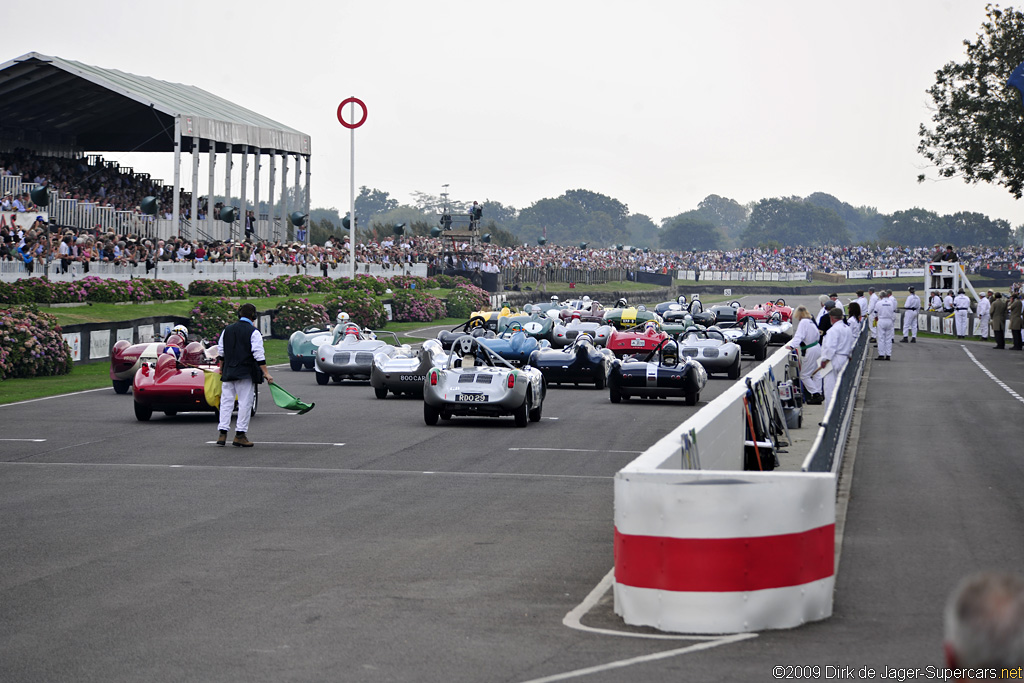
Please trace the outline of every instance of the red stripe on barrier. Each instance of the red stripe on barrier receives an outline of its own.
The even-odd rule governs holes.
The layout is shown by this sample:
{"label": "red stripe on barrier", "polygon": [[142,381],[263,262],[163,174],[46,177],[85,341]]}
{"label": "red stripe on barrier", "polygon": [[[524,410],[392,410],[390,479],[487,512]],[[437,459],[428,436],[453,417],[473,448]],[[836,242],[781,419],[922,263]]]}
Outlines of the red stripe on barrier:
{"label": "red stripe on barrier", "polygon": [[834,575],[834,523],[799,533],[760,537],[713,539],[686,539],[621,534],[616,528],[614,542],[616,582],[627,586],[683,592],[738,592],[798,586]]}

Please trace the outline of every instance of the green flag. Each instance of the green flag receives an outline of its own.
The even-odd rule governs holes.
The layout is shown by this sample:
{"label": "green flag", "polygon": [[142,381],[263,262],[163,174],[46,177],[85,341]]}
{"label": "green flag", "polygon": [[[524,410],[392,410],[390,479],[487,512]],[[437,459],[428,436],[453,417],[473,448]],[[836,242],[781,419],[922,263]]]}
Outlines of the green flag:
{"label": "green flag", "polygon": [[315,407],[315,403],[311,404],[307,404],[291,394],[274,382],[269,382],[268,384],[275,403],[279,407],[290,410],[298,410],[300,415],[308,412]]}

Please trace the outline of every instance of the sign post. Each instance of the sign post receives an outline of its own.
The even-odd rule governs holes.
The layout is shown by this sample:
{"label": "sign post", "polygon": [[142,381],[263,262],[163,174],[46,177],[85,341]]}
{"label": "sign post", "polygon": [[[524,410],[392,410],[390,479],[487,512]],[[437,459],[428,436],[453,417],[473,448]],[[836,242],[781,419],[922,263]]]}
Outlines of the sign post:
{"label": "sign post", "polygon": [[[354,178],[355,160],[354,146],[355,142],[355,129],[363,125],[367,117],[367,109],[365,104],[359,99],[355,97],[349,97],[341,102],[337,110],[337,117],[342,126],[349,129],[351,134],[350,141],[351,156],[350,161],[350,185],[349,240],[350,276],[353,281],[356,275],[355,254],[356,227],[355,206],[355,182]],[[343,115],[343,110],[346,104],[350,105],[350,115],[351,121],[346,121]],[[361,110],[361,117],[356,120],[356,108],[357,104]]]}

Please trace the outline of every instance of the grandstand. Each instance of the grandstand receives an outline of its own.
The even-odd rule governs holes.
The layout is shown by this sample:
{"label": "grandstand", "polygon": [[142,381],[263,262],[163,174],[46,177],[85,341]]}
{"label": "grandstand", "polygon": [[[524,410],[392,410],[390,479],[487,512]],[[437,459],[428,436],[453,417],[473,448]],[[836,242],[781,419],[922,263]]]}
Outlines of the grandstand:
{"label": "grandstand", "polygon": [[[243,225],[218,222],[214,211],[200,202],[200,156],[206,153],[206,197],[214,197],[217,157],[223,153],[224,195],[231,197],[233,169],[241,155],[240,197],[246,208],[260,206],[260,173],[262,156],[269,156],[269,205],[273,205],[280,174],[280,215],[259,215],[253,226],[256,238],[276,240],[284,237],[285,217],[291,211],[309,212],[311,137],[194,86],[173,83],[33,52],[0,64],[0,165],[10,173],[0,176],[0,194],[28,198],[28,193],[45,183],[49,191],[48,218],[56,227],[140,235],[164,240],[179,235],[188,239],[225,240],[241,236]],[[172,152],[174,176],[171,184],[105,159],[101,153]],[[138,202],[145,196],[156,196],[163,204],[156,217],[141,215]],[[186,193],[181,186],[181,154],[191,154],[191,191]],[[289,161],[294,161],[293,183],[300,205],[289,206]],[[247,174],[250,164],[255,169],[251,180]]]}

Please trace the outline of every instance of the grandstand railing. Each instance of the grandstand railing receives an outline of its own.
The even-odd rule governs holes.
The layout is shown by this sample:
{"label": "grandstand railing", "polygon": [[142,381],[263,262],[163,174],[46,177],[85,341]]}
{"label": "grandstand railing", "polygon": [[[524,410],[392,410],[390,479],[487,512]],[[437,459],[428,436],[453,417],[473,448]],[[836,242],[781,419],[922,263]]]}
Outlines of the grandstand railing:
{"label": "grandstand railing", "polygon": [[546,270],[548,282],[564,282],[580,284],[601,284],[609,282],[617,282],[626,280],[627,269],[622,268],[602,269],[556,268],[525,267],[502,268],[503,282],[507,285],[515,284],[517,276],[520,282],[538,282],[542,271]]}

